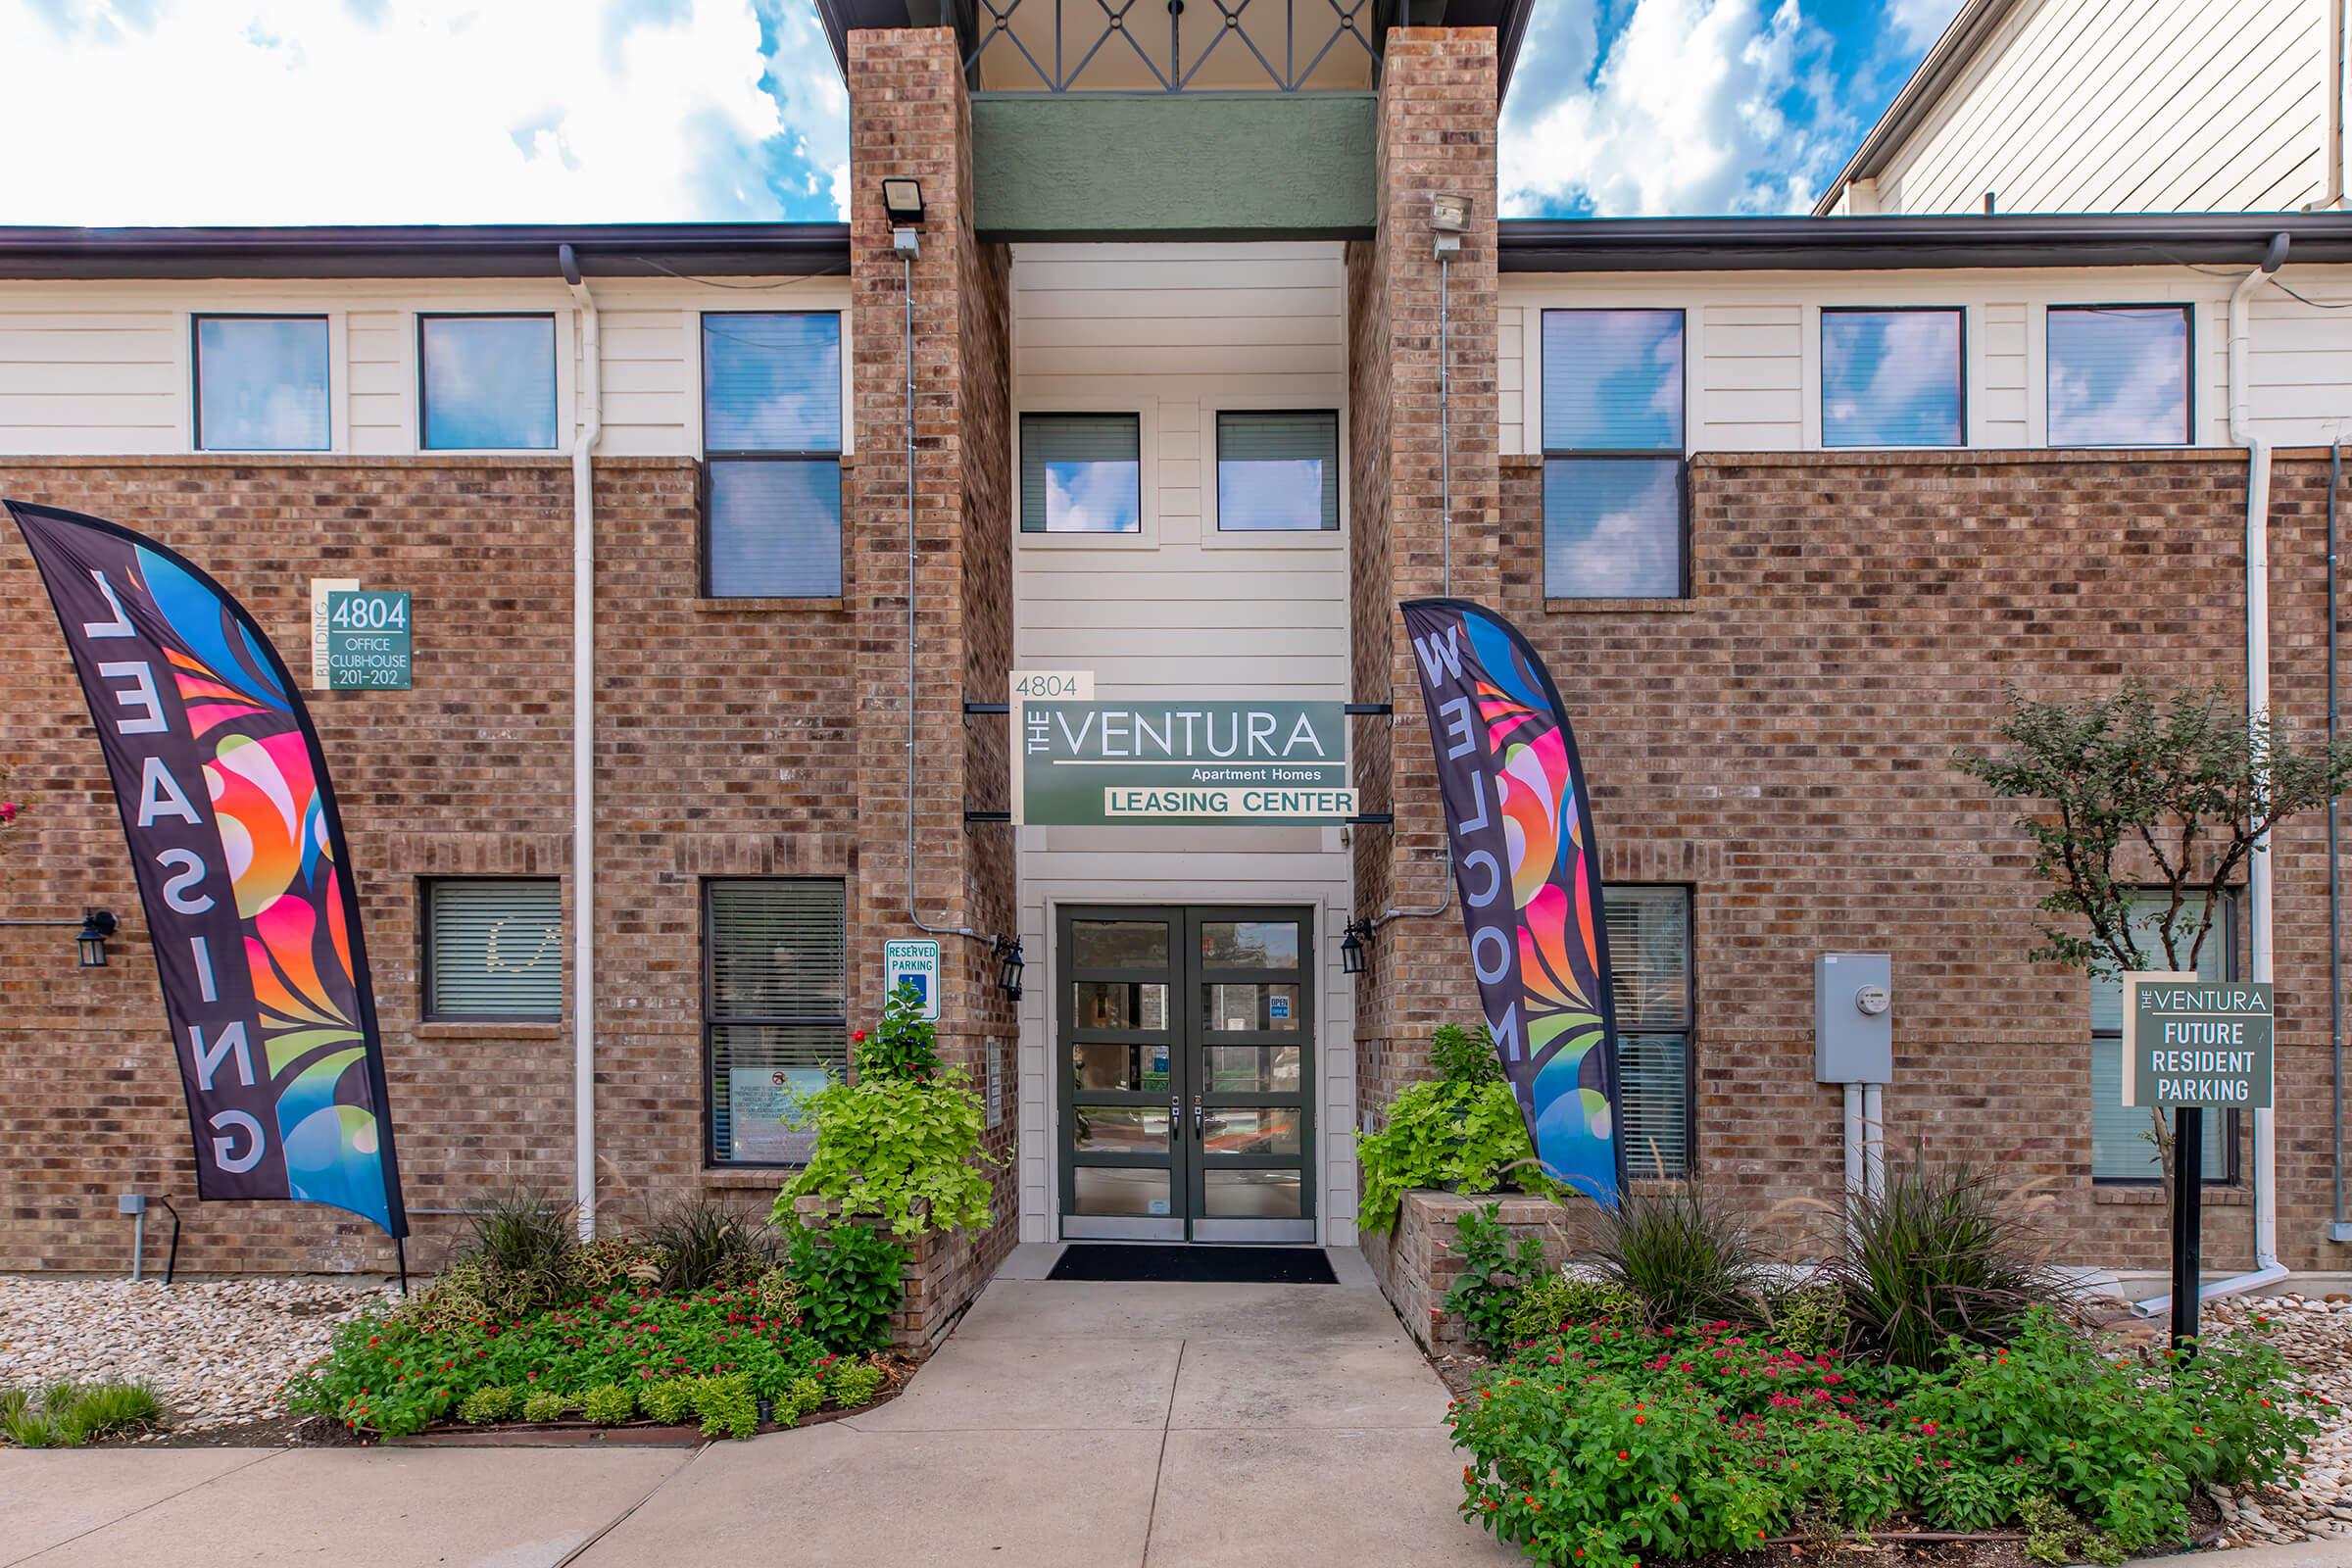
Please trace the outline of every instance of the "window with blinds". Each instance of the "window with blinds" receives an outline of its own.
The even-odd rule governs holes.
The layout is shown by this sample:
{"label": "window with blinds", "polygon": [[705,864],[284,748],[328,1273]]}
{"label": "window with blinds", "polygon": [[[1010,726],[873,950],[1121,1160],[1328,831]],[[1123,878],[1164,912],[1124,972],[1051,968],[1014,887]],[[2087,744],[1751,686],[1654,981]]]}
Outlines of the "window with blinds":
{"label": "window with blinds", "polygon": [[1887,310],[1836,308],[1821,311],[1822,441],[1826,447],[1956,447],[1965,444],[1962,370],[1963,312],[1952,307]]}
{"label": "window with blinds", "polygon": [[1337,412],[1221,411],[1216,416],[1218,531],[1336,531],[1339,527],[1339,436]]}
{"label": "window with blinds", "polygon": [[429,1019],[559,1019],[563,1010],[563,924],[560,883],[554,879],[501,879],[434,880],[425,884],[425,1016]]}
{"label": "window with blinds", "polygon": [[805,1162],[813,1147],[813,1132],[785,1125],[785,1111],[846,1066],[847,1003],[845,885],[840,879],[721,879],[706,883],[706,1025],[710,1163],[786,1164]]}
{"label": "window with blinds", "polygon": [[1141,531],[1140,416],[1133,414],[1023,414],[1019,421],[1020,529],[1031,533],[1133,533]]}
{"label": "window with blinds", "polygon": [[705,475],[705,592],[710,597],[836,598],[842,591],[841,380],[841,316],[835,312],[804,313],[709,313],[702,318]]}
{"label": "window with blinds", "polygon": [[[2090,982],[2092,1177],[2098,1183],[2154,1183],[2162,1181],[2161,1158],[2150,1136],[2154,1127],[2148,1107],[2122,1104],[2123,984],[2120,976],[2106,976]],[[2207,1115],[2203,1145],[2203,1181],[2224,1185],[2235,1179],[2239,1113],[2221,1110]],[[2233,979],[2234,907],[2227,902],[2215,911],[2214,924],[2197,958],[2196,971],[2207,980]],[[2166,901],[2151,894],[2134,899],[2132,924],[2138,946],[2156,968],[2164,966],[2163,947],[2156,930]]]}
{"label": "window with blinds", "polygon": [[1684,312],[1677,310],[1556,310],[1543,315],[1544,558],[1546,598],[1679,598],[1687,594],[1686,538]]}
{"label": "window with blinds", "polygon": [[1604,908],[1619,1049],[1620,1122],[1629,1178],[1680,1179],[1690,1171],[1692,986],[1690,890],[1673,886],[1611,886],[1604,888]]}
{"label": "window with blinds", "polygon": [[2051,306],[2046,318],[2047,439],[2050,446],[2180,445],[2190,441],[2190,318],[2188,306]]}

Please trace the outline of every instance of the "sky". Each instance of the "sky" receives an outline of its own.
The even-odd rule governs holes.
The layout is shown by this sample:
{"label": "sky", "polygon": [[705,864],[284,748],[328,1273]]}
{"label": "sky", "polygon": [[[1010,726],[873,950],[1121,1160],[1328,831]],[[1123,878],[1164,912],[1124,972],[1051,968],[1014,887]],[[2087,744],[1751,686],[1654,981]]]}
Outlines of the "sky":
{"label": "sky", "polygon": [[[809,0],[0,0],[1,112],[15,122],[0,168],[0,223],[125,224],[827,220],[839,216],[847,177],[847,94]],[[1502,212],[1510,217],[1805,211],[1950,16],[1959,0],[1539,0],[1502,115]]]}

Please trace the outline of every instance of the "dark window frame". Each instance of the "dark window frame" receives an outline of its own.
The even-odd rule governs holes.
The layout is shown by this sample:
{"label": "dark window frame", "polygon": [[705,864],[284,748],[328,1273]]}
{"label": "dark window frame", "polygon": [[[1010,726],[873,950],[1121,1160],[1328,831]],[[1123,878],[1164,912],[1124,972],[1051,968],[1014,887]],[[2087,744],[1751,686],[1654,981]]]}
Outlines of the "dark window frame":
{"label": "dark window frame", "polygon": [[[1048,408],[1016,410],[1012,420],[1014,447],[1012,458],[1012,532],[1019,537],[1034,539],[1074,539],[1087,540],[1143,539],[1150,533],[1146,505],[1144,423],[1141,409],[1102,409]],[[1125,418],[1135,422],[1137,437],[1136,527],[1127,530],[1055,532],[1041,520],[1039,528],[1028,528],[1022,509],[1022,471],[1027,446],[1025,426],[1032,418],[1044,420],[1070,418]]]}
{"label": "dark window frame", "polygon": [[[2047,304],[2042,312],[2044,375],[2041,391],[2045,450],[2130,450],[2148,447],[2194,447],[2197,423],[2196,387],[2196,312],[2193,303],[2175,301],[2132,302],[2113,301],[2105,302],[2070,302]],[[2183,318],[2182,368],[2184,422],[2181,438],[2178,442],[2083,443],[2056,443],[2049,431],[2049,379],[2053,363],[2049,351],[2049,317],[2062,314],[2176,310]]]}
{"label": "dark window frame", "polygon": [[[1679,1031],[1683,1044],[1685,1170],[1678,1176],[1646,1175],[1637,1169],[1634,1150],[1628,1145],[1625,1167],[1628,1181],[1690,1182],[1697,1179],[1702,1168],[1699,1133],[1696,1047],[1698,1032],[1698,953],[1695,924],[1696,885],[1685,882],[1603,882],[1604,929],[1606,896],[1611,888],[1642,889],[1671,889],[1682,893],[1684,921],[1686,1000],[1684,1027]],[[1634,1032],[1652,1038],[1678,1031],[1646,1029]],[[1624,1093],[1621,1070],[1616,1093]]]}
{"label": "dark window frame", "polygon": [[[1969,355],[1970,349],[1968,307],[1959,305],[1897,305],[1882,306],[1840,305],[1819,307],[1816,340],[1818,374],[1817,415],[1821,429],[1821,450],[1842,452],[1960,451],[1970,449]],[[1955,370],[1958,427],[1957,440],[1947,444],[1920,445],[1887,445],[1832,443],[1828,434],[1827,318],[1832,316],[1868,315],[1889,316],[1913,314],[1948,315],[1955,318],[1957,333]]]}
{"label": "dark window frame", "polygon": [[[418,311],[415,317],[416,429],[417,452],[487,453],[514,453],[564,452],[565,430],[561,368],[563,349],[560,333],[555,330],[557,313],[553,311],[509,310],[505,311]],[[427,326],[430,321],[451,319],[513,319],[547,320],[551,326],[551,351],[548,365],[554,418],[551,443],[544,447],[450,447],[430,445],[426,360]]]}
{"label": "dark window frame", "polygon": [[[1213,407],[1211,411],[1211,483],[1216,489],[1216,533],[1320,538],[1344,536],[1347,506],[1345,464],[1343,460],[1344,426],[1340,409],[1319,407]],[[1221,485],[1223,458],[1223,422],[1229,416],[1245,418],[1255,416],[1328,417],[1332,420],[1335,510],[1332,527],[1308,529],[1231,527],[1227,524]],[[1141,511],[1139,494],[1139,528],[1141,532]],[[1139,461],[1139,493],[1141,488],[1141,466]],[[1139,416],[1139,456],[1141,433]]]}
{"label": "dark window frame", "polygon": [[[2218,1126],[2225,1141],[2224,1174],[2203,1179],[2202,1185],[2209,1189],[2227,1189],[2243,1185],[2242,1159],[2243,1116],[2227,1109],[2208,1117],[2205,1135],[2210,1138]],[[2220,937],[2224,958],[2223,982],[2237,980],[2238,901],[2235,888],[2224,890],[2213,932],[2207,941]],[[2124,1190],[2161,1188],[2163,1177],[2117,1177],[2096,1175],[2095,1151],[2090,1161],[2093,1187]],[[2114,1040],[2120,1051],[2122,1030],[2093,1028],[2088,1033],[2094,1047],[2099,1041]]]}
{"label": "dark window frame", "polygon": [[[230,454],[331,453],[334,449],[335,422],[333,405],[332,316],[322,312],[236,312],[207,311],[189,313],[191,418],[191,452],[218,451]],[[317,321],[327,331],[326,440],[322,446],[298,448],[205,447],[203,429],[203,370],[202,326],[207,320]]]}
{"label": "dark window frame", "polygon": [[[1537,362],[1543,389],[1536,419],[1545,482],[1540,485],[1539,554],[1542,561],[1543,598],[1563,604],[1608,603],[1627,596],[1564,594],[1555,592],[1548,576],[1548,470],[1553,461],[1674,461],[1677,503],[1678,590],[1674,595],[1633,596],[1662,604],[1689,600],[1693,597],[1691,501],[1690,477],[1690,436],[1689,309],[1671,306],[1574,307],[1541,308],[1537,327]],[[1555,314],[1671,314],[1678,318],[1678,334],[1683,350],[1679,365],[1680,439],[1676,448],[1555,448],[1550,445],[1543,405],[1551,395],[1550,377],[1544,375],[1544,320]]]}
{"label": "dark window frame", "polygon": [[[802,875],[794,876],[705,876],[698,886],[702,973],[699,1001],[701,1031],[702,1169],[802,1169],[802,1162],[720,1158],[716,1140],[715,1098],[715,1030],[720,1027],[835,1027],[841,1031],[843,1059],[848,1063],[850,927],[847,876]],[[719,1015],[715,1014],[712,890],[719,885],[768,882],[826,883],[842,889],[844,1011],[838,1015]]]}
{"label": "dark window frame", "polygon": [[733,601],[784,598],[824,600],[842,598],[846,591],[849,533],[845,490],[839,495],[835,590],[831,595],[787,595],[719,593],[713,581],[711,565],[712,526],[710,478],[712,463],[833,463],[838,491],[841,487],[849,410],[847,397],[838,397],[836,438],[831,449],[713,449],[708,445],[710,380],[708,343],[709,321],[713,318],[766,316],[830,317],[836,321],[836,349],[840,364],[847,364],[848,340],[847,313],[838,309],[784,310],[709,310],[696,313],[696,360],[699,422],[705,443],[697,470],[698,561],[698,597],[709,600]]}
{"label": "dark window frame", "polygon": [[436,933],[432,904],[438,888],[452,884],[523,883],[556,888],[560,941],[567,946],[570,915],[566,904],[562,876],[458,874],[429,876],[417,878],[418,1020],[423,1023],[513,1024],[563,1022],[566,1001],[562,968],[569,953],[559,953],[557,1002],[554,1011],[525,1013],[457,1012],[440,1009],[434,986],[434,941]]}

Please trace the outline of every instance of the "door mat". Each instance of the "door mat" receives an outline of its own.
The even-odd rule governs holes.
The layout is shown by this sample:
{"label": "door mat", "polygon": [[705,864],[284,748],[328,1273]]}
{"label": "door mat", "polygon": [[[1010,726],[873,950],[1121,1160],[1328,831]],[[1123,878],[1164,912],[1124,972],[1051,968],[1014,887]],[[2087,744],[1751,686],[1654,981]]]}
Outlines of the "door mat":
{"label": "door mat", "polygon": [[1109,1282],[1159,1282],[1313,1285],[1338,1283],[1329,1259],[1320,1249],[1292,1247],[1074,1244],[1068,1245],[1047,1278],[1054,1281]]}

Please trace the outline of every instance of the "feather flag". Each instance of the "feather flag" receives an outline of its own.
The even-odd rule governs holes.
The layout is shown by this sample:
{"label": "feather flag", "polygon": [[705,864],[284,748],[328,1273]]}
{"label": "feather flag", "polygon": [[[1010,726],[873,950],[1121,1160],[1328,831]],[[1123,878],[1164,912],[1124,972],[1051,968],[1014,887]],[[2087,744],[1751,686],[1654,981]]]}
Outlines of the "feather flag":
{"label": "feather flag", "polygon": [[220,585],[180,556],[114,523],[51,508],[7,502],[56,608],[108,765],[137,879],[190,1116],[199,1197],[210,1200],[287,1200],[326,1204],[366,1216],[395,1238],[407,1236],[375,1011],[350,858],[317,733],[286,667],[258,624]]}
{"label": "feather flag", "polygon": [[1485,1016],[1544,1167],[1552,1177],[1613,1204],[1624,1183],[1622,1141],[1616,1136],[1617,1051],[1597,845],[1571,725],[1541,659],[1507,620],[1467,600],[1428,599],[1401,605],[1420,678],[1446,818],[1454,873]]}

